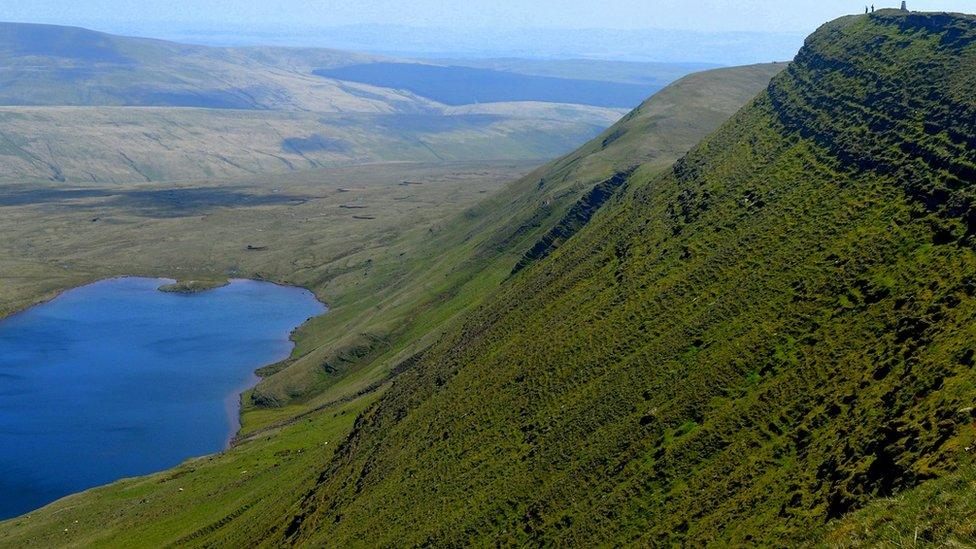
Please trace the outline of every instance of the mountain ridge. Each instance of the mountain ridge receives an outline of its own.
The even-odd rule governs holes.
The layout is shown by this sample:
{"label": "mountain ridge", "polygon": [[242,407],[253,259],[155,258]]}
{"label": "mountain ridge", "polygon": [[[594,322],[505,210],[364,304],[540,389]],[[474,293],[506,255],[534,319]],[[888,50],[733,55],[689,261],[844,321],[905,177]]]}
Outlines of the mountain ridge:
{"label": "mountain ridge", "polygon": [[[546,258],[519,272],[457,330],[448,333],[368,411],[274,539],[288,543],[342,543],[367,536],[376,543],[465,544],[489,539],[501,544],[584,544],[609,540],[627,544],[812,544],[811,532],[864,506],[971,466],[967,452],[974,438],[972,348],[976,263],[964,226],[971,180],[951,163],[927,164],[928,134],[952,135],[954,118],[940,118],[941,96],[924,94],[970,74],[976,25],[970,17],[885,11],[830,23],[813,35],[797,59],[758,98],[661,176],[640,168],[587,225]],[[879,123],[908,104],[930,125],[928,133],[916,131],[917,123],[867,135],[867,164],[850,163],[845,150],[861,121]],[[875,66],[886,70],[874,80],[850,71]],[[965,134],[958,149],[964,163],[972,152]],[[807,120],[810,133],[799,132],[790,120]],[[942,536],[965,535],[966,529],[947,528]],[[921,95],[903,83],[925,82]],[[862,104],[880,108],[854,117]],[[898,43],[897,56],[881,45]]]}

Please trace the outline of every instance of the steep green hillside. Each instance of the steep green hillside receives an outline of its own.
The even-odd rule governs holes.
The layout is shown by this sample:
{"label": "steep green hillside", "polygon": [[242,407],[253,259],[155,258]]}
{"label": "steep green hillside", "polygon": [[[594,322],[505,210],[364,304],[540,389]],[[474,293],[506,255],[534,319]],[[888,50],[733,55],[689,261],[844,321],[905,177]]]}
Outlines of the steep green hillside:
{"label": "steep green hillside", "polygon": [[[975,17],[886,11],[835,21],[811,36],[797,61],[749,106],[662,176],[640,167],[586,226],[560,247],[516,274],[455,330],[448,330],[365,414],[281,528],[269,534],[275,543],[441,545],[472,543],[587,545],[595,542],[776,545],[815,541],[816,528],[880,499],[922,485],[913,501],[924,501],[926,482],[968,469],[974,443],[976,280],[971,193],[976,174]],[[941,525],[964,543],[975,542],[966,520]],[[944,489],[969,490],[965,474]],[[903,514],[885,527],[912,528]]]}
{"label": "steep green hillside", "polygon": [[[492,197],[471,208],[451,223],[432,227],[423,246],[405,250],[412,266],[404,268],[402,256],[370,257],[371,279],[360,280],[358,269],[338,276],[315,268],[291,280],[312,287],[321,287],[327,297],[335,286],[346,288],[350,278],[355,286],[327,302],[338,306],[322,320],[322,338],[315,338],[314,349],[261,382],[253,393],[254,403],[277,403],[268,411],[246,409],[245,419],[254,414],[292,414],[291,407],[278,408],[283,403],[321,404],[342,395],[350,372],[358,384],[364,372],[371,381],[382,380],[399,362],[412,356],[438,336],[441,324],[484,300],[509,274],[519,258],[571,211],[578,200],[605,180],[643,163],[650,170],[663,170],[759,92],[785,65],[771,64],[715,70],[686,77],[657,94],[584,147],[525,176]],[[337,357],[354,356],[351,364]],[[377,276],[387,272],[392,279]]]}
{"label": "steep green hillside", "polygon": [[[448,222],[416,206],[400,216],[423,217],[408,230],[395,230],[388,219],[360,222],[371,231],[345,247],[336,240],[345,226],[337,214],[314,213],[330,202],[317,200],[303,207],[224,209],[211,215],[175,212],[159,222],[137,218],[139,212],[125,212],[125,219],[156,240],[120,227],[108,237],[91,238],[98,222],[82,230],[65,214],[63,223],[35,239],[25,225],[18,240],[35,255],[66,256],[107,273],[137,266],[140,273],[171,273],[175,264],[186,279],[207,278],[233,267],[237,276],[253,276],[310,287],[331,306],[330,313],[308,324],[296,334],[298,345],[293,359],[263,371],[267,377],[247,399],[242,437],[234,450],[160,475],[118,483],[64,499],[25,517],[0,523],[0,545],[90,544],[112,540],[156,545],[181,541],[191,545],[238,544],[269,535],[291,517],[288,509],[313,487],[338,439],[332,433],[349,431],[345,407],[359,407],[383,394],[395,379],[417,362],[423,351],[482,301],[489,300],[527,250],[571,210],[577,200],[606,178],[644,161],[650,170],[663,170],[764,88],[783,65],[766,65],[713,71],[685,78],[664,90],[583,149],[545,166]],[[347,188],[329,200],[355,201],[369,212],[386,211],[406,195],[421,203],[431,194],[429,178],[416,172],[390,196]],[[259,235],[279,243],[264,254],[241,252],[241,246]],[[314,178],[299,186],[284,185],[281,194],[312,193]],[[116,243],[123,237],[140,245],[133,253],[120,255]],[[58,230],[72,231],[74,248],[50,236]],[[357,180],[355,169],[336,178],[336,184],[352,186]],[[40,210],[28,208],[9,221],[28,220]],[[235,237],[213,239],[213,223]],[[190,228],[174,236],[168,229],[177,223]],[[265,482],[276,479],[272,497]],[[179,485],[166,481],[177,474]]]}

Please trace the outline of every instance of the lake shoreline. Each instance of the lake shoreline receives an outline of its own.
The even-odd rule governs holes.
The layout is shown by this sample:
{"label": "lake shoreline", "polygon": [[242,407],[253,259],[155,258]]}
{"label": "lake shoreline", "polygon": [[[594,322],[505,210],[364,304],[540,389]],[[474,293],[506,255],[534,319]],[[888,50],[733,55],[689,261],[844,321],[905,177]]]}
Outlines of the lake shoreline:
{"label": "lake shoreline", "polygon": [[[0,367],[17,375],[13,394],[37,391],[42,400],[49,391],[57,399],[58,389],[47,389],[50,370],[69,373],[64,384],[69,387],[90,387],[85,391],[110,391],[88,403],[85,397],[73,401],[79,417],[90,414],[110,419],[100,428],[118,431],[145,428],[186,431],[192,443],[168,442],[169,449],[195,457],[228,451],[241,428],[244,395],[262,380],[256,371],[291,357],[297,345],[296,333],[311,320],[329,312],[329,307],[307,288],[258,279],[235,278],[208,289],[185,294],[188,298],[231,286],[227,293],[182,305],[184,299],[146,297],[152,295],[175,295],[160,289],[175,279],[118,275],[60,289],[0,319],[0,327],[6,328],[5,362],[0,359]],[[36,414],[24,408],[23,414],[8,415],[5,422],[24,433],[44,428],[46,413]],[[155,453],[153,434],[147,441],[130,441],[120,445],[103,441],[103,446],[119,454],[132,453],[132,443],[143,452]],[[148,400],[150,406],[134,407],[133,415],[116,414],[111,406],[115,400],[131,406],[130,399]],[[160,350],[150,364],[132,352],[144,352],[147,344]],[[160,470],[149,460],[143,466],[151,468],[123,476],[140,476]],[[81,455],[96,455],[83,443],[71,450]],[[77,433],[66,432],[65,445],[77,444]],[[92,487],[118,480],[94,476]],[[92,357],[81,354],[91,346],[105,351]],[[58,322],[54,331],[44,328],[46,319]],[[56,342],[53,351],[43,346],[43,338]],[[54,304],[54,308],[31,314],[34,309]],[[208,408],[198,409],[197,398],[202,398]],[[59,421],[47,431],[57,436]],[[49,470],[64,473],[70,468],[58,466]],[[190,401],[183,405],[184,396],[199,395]],[[271,286],[296,291],[281,293]],[[149,420],[146,413],[165,419]],[[106,332],[117,338],[104,341]],[[163,377],[171,377],[175,383],[163,382]],[[116,304],[108,306],[104,299],[112,299]],[[35,344],[30,334],[42,338]],[[142,310],[153,311],[148,318]],[[15,473],[10,479],[23,478]]]}
{"label": "lake shoreline", "polygon": [[[229,449],[241,426],[242,395],[261,381],[256,370],[290,357],[296,346],[295,330],[330,310],[309,289],[252,279],[233,279],[220,286],[222,293],[195,292],[183,298],[158,289],[174,279],[120,275],[62,289],[0,320],[0,371],[9,374],[10,411],[0,428],[6,450],[1,457],[7,480],[0,483],[17,495],[8,511],[18,514],[32,505],[44,506],[62,496],[129,477],[159,472],[193,457],[218,454]],[[61,402],[58,414],[35,405],[39,402]],[[33,454],[46,457],[34,461],[20,450],[29,439]],[[43,484],[28,479],[47,478]]]}
{"label": "lake shoreline", "polygon": [[[194,279],[182,280],[166,276],[124,274],[100,277],[75,285],[59,288],[41,296],[22,307],[0,315],[0,323],[24,313],[34,308],[54,301],[67,292],[102,282],[136,278],[150,278],[165,282],[158,287],[157,291],[188,296],[203,293],[225,287],[240,281],[246,281],[266,283],[285,288],[301,289],[309,292],[316,301],[324,307],[324,313],[309,318],[290,331],[288,338],[292,344],[292,348],[288,355],[279,360],[273,361],[254,369],[253,373],[254,379],[245,387],[227,397],[236,399],[236,412],[232,417],[237,426],[224,449],[229,448],[242,427],[243,395],[268,376],[260,374],[261,370],[290,359],[291,353],[298,346],[294,336],[310,321],[329,312],[331,308],[329,304],[323,300],[310,288],[267,279],[238,277],[203,281]],[[203,283],[190,289],[189,285],[195,282]],[[180,288],[180,284],[185,284],[189,287],[185,291]]]}

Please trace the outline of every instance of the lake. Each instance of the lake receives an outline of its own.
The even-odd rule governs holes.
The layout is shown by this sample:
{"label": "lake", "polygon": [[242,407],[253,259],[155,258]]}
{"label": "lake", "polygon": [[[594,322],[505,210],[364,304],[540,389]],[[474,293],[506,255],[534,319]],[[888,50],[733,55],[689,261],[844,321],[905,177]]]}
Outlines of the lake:
{"label": "lake", "polygon": [[238,427],[239,393],[257,381],[253,371],[261,366],[287,358],[293,347],[289,333],[309,318],[324,313],[326,308],[307,290],[239,279],[221,288],[194,294],[163,293],[156,289],[170,280],[139,278],[109,279],[62,293],[57,298],[0,321],[0,519],[23,514],[63,496],[122,478],[146,474],[175,466],[187,458],[223,450]]}

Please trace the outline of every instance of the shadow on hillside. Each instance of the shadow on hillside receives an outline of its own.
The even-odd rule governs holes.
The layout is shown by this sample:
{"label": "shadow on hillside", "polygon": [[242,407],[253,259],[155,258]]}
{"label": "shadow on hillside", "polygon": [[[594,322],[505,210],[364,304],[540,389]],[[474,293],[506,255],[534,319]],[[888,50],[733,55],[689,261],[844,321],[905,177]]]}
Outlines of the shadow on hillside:
{"label": "shadow on hillside", "polygon": [[305,203],[311,198],[305,195],[252,193],[247,191],[209,187],[154,189],[57,189],[33,188],[25,186],[0,188],[0,207],[41,206],[57,209],[91,209],[99,207],[107,207],[121,209],[141,216],[159,218],[183,217],[203,214],[221,208],[234,208],[297,204]]}

